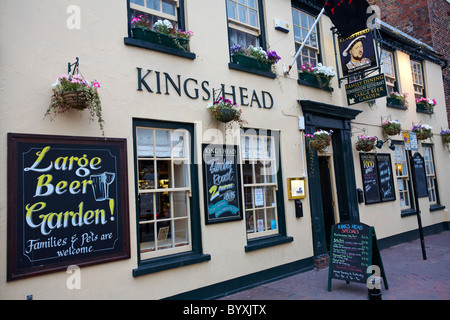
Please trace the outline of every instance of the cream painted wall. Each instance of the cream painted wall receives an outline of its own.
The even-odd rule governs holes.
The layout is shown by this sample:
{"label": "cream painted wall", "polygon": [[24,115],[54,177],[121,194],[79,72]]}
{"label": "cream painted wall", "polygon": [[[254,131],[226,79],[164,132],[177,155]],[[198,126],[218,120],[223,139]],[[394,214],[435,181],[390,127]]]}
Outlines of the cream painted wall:
{"label": "cream painted wall", "polygon": [[[66,282],[70,275],[63,271],[6,283],[7,236],[7,152],[3,152],[0,169],[0,209],[0,295],[0,299],[25,299],[28,294],[33,294],[34,299],[158,299],[228,280],[313,256],[309,198],[304,199],[304,218],[295,218],[294,201],[286,199],[287,177],[302,177],[305,149],[298,127],[298,120],[301,110],[297,100],[305,99],[347,107],[344,89],[338,90],[337,79],[333,80],[334,93],[298,85],[295,65],[289,76],[283,76],[283,64],[288,65],[295,53],[292,27],[287,34],[274,30],[273,18],[280,18],[292,26],[291,7],[289,0],[265,1],[266,29],[269,49],[274,50],[283,58],[276,66],[277,78],[271,79],[229,69],[228,45],[225,0],[186,0],[186,28],[195,31],[190,50],[197,55],[195,61],[139,48],[124,45],[123,38],[127,36],[126,1],[95,0],[95,4],[88,0],[76,1],[81,11],[81,29],[69,30],[65,24],[69,16],[65,11],[74,1],[64,0],[24,1],[4,0],[0,2],[0,130],[2,150],[7,150],[7,132],[38,134],[85,136],[101,137],[97,122],[89,122],[86,112],[72,112],[59,116],[52,121],[44,116],[51,97],[51,85],[59,75],[67,72],[67,64],[80,57],[80,71],[87,80],[99,80],[105,126],[105,136],[127,138],[127,147],[131,259],[81,268],[81,290],[67,290]],[[208,81],[210,90],[225,84],[227,89],[243,87],[253,90],[270,92],[274,100],[273,109],[243,107],[243,117],[250,127],[280,130],[287,235],[294,238],[294,242],[247,253],[243,252],[246,244],[245,221],[239,221],[206,226],[204,222],[203,196],[200,191],[200,210],[203,252],[211,255],[211,261],[133,278],[132,271],[137,265],[135,194],[135,161],[133,151],[132,118],[142,118],[195,123],[197,144],[207,142],[212,129],[218,129],[224,134],[224,126],[211,119],[206,109],[207,101],[187,97],[183,91],[179,97],[173,88],[169,88],[170,95],[137,91],[137,67],[154,71],[146,78],[151,88],[155,86],[155,71],[166,72],[174,78],[180,74],[183,81],[190,77],[202,81]],[[397,201],[369,206],[360,204],[361,221],[375,226],[379,238],[386,237],[416,228],[415,217],[401,218]],[[428,116],[385,108],[385,99],[379,99],[374,107],[370,108],[365,104],[356,105],[351,108],[365,111],[356,118],[355,126],[365,126],[371,135],[381,135],[380,117],[389,114],[402,120],[409,129],[412,120],[418,117],[428,122]],[[438,65],[426,63],[427,89],[441,103],[430,123],[436,136],[444,122],[442,82]],[[441,147],[440,138],[435,136],[435,149],[443,204],[449,207],[448,197],[442,193],[450,180],[450,173],[444,169],[450,155]],[[336,67],[329,19],[324,17],[320,24],[324,64]],[[424,202],[423,217],[425,226],[443,221],[443,212],[427,213]],[[407,69],[401,69],[401,89],[412,93],[410,74]],[[354,156],[357,185],[362,186],[358,155],[355,151]],[[404,54],[398,53],[399,67],[408,59]]]}

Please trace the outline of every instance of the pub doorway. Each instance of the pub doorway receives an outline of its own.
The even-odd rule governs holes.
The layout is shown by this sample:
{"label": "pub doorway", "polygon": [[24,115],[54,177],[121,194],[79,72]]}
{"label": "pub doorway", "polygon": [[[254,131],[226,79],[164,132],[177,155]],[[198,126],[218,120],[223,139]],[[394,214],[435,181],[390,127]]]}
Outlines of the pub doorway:
{"label": "pub doorway", "polygon": [[318,156],[320,184],[321,188],[323,216],[324,220],[324,225],[326,241],[327,252],[329,253],[330,249],[331,235],[331,227],[336,223],[335,210],[336,203],[334,193],[335,188],[332,177],[332,160],[330,156]]}

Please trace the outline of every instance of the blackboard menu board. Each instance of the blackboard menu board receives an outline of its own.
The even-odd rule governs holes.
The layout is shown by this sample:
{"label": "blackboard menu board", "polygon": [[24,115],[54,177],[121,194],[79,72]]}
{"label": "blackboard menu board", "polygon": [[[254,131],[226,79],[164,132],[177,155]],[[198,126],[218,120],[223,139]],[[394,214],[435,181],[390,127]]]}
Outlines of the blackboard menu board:
{"label": "blackboard menu board", "polygon": [[129,258],[128,195],[128,184],[126,162],[126,139],[97,138],[14,134],[8,134],[8,186],[10,194],[8,200],[8,280],[64,269],[71,265],[85,265]]}
{"label": "blackboard menu board", "polygon": [[238,147],[234,145],[220,145],[202,144],[203,164],[204,189],[205,207],[205,223],[207,224],[237,220],[243,220],[241,201],[239,159]]}
{"label": "blackboard menu board", "polygon": [[372,276],[383,277],[385,289],[388,289],[388,284],[377,241],[374,228],[359,222],[347,221],[332,226],[331,239],[329,268],[328,281],[328,291],[331,291],[331,283],[332,279],[345,280],[347,283],[352,282],[363,283],[370,282]]}
{"label": "blackboard menu board", "polygon": [[370,227],[361,223],[349,222],[337,224],[332,226],[332,233],[330,255],[330,266],[329,268],[330,278],[362,283],[365,283],[367,276],[367,268],[369,265],[369,255],[371,252],[371,238]]}
{"label": "blackboard menu board", "polygon": [[417,197],[428,197],[428,189],[425,169],[424,160],[420,153],[416,152],[414,156],[410,157],[411,167],[412,169],[413,181],[416,185],[416,192]]}
{"label": "blackboard menu board", "polygon": [[360,159],[365,199],[365,203],[368,204],[377,203],[383,201],[390,201],[395,200],[395,192],[391,161],[390,154],[360,153]]}

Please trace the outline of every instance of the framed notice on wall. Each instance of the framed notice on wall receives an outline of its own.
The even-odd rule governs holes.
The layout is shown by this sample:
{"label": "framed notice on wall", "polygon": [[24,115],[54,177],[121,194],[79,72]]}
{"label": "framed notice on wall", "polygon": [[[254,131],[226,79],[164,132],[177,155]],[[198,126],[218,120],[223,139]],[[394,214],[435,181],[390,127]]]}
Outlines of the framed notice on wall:
{"label": "framed notice on wall", "polygon": [[203,144],[202,146],[205,208],[205,223],[207,224],[237,220],[243,219],[241,200],[239,157],[238,147],[234,145],[219,145]]}
{"label": "framed notice on wall", "polygon": [[396,199],[395,192],[390,154],[360,153],[360,160],[364,193],[365,197],[365,203],[368,204],[376,203],[384,201],[392,201]]}
{"label": "framed notice on wall", "polygon": [[7,275],[8,281],[64,269],[71,265],[81,266],[130,258],[128,208],[128,187],[125,139],[115,139],[18,134],[9,133],[8,138],[8,248]]}

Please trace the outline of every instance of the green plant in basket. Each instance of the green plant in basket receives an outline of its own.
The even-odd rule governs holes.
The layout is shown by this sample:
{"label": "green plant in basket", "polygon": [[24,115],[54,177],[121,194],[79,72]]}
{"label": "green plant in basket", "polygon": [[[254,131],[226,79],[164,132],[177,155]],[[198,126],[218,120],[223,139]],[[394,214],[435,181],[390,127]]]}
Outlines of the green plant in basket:
{"label": "green plant in basket", "polygon": [[75,74],[73,75],[63,75],[59,76],[53,86],[53,94],[51,98],[51,103],[46,112],[45,117],[47,115],[53,119],[56,115],[67,112],[71,109],[73,109],[81,111],[87,109],[89,110],[91,121],[96,117],[102,134],[104,135],[104,121],[102,117],[102,110],[100,98],[98,92],[98,88],[100,88],[100,84],[95,80],[91,82],[86,81],[80,74]]}

